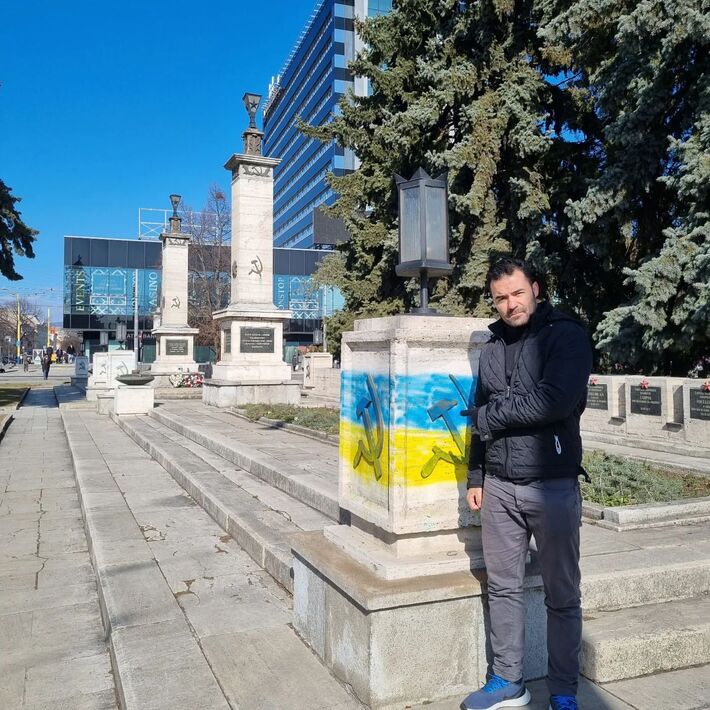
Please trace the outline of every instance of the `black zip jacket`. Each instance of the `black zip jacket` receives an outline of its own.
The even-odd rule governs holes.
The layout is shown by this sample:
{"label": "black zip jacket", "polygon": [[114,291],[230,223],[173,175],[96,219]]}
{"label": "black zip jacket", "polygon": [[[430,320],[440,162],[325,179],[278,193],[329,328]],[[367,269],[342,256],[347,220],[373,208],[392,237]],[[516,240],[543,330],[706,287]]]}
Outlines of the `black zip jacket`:
{"label": "black zip jacket", "polygon": [[500,320],[489,326],[492,336],[480,355],[478,380],[472,422],[479,435],[473,437],[469,464],[468,487],[481,487],[485,473],[523,483],[535,479],[575,477],[581,473],[582,448],[579,421],[586,404],[586,390],[592,364],[591,346],[580,321],[555,309],[546,301],[538,305],[531,318],[514,366],[510,383],[506,382],[504,323]]}

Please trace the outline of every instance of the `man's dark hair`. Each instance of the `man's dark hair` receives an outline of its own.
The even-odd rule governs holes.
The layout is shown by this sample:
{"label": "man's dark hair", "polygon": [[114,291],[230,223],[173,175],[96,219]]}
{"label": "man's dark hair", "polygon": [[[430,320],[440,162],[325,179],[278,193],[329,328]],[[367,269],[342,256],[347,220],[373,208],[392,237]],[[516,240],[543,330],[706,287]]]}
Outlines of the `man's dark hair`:
{"label": "man's dark hair", "polygon": [[489,268],[486,279],[486,290],[489,294],[491,283],[505,276],[510,276],[517,270],[521,271],[526,277],[530,283],[537,282],[540,289],[540,297],[543,297],[545,286],[542,279],[528,262],[518,258],[510,257],[504,257],[496,262]]}

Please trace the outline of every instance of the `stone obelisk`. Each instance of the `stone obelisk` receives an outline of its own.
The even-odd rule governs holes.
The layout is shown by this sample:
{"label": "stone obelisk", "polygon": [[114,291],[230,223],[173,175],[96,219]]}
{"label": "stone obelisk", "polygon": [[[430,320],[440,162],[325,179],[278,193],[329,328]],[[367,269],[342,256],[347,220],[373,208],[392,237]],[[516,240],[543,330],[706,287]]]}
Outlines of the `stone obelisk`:
{"label": "stone obelisk", "polygon": [[219,406],[229,406],[251,402],[298,402],[298,388],[291,383],[291,368],[282,360],[283,325],[291,316],[290,312],[276,308],[273,301],[273,170],[280,160],[262,156],[262,132],[256,127],[255,118],[261,96],[246,93],[243,99],[250,118],[250,124],[243,134],[244,152],[232,155],[224,166],[232,175],[231,301],[227,307],[214,313],[213,317],[219,324],[221,335],[221,357],[214,367],[212,379],[207,381],[203,393],[204,402]]}
{"label": "stone obelisk", "polygon": [[180,195],[170,195],[173,213],[169,221],[169,231],[161,233],[162,247],[162,274],[160,316],[160,324],[151,332],[156,336],[157,346],[156,360],[151,366],[151,373],[159,375],[167,375],[179,372],[197,371],[198,367],[194,360],[194,336],[200,331],[188,325],[188,250],[191,235],[181,232],[181,219],[176,212],[180,199]]}

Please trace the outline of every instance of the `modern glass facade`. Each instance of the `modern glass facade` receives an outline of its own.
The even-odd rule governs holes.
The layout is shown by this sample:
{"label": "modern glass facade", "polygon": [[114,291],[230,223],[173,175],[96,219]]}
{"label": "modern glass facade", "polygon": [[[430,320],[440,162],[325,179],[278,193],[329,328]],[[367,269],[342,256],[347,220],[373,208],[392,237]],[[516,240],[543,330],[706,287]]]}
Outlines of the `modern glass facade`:
{"label": "modern glass facade", "polygon": [[[138,300],[139,330],[148,333],[153,327],[153,314],[160,301],[162,255],[161,242],[81,237],[64,237],[64,265],[63,324],[65,328],[82,331],[85,343],[95,352],[100,339],[100,332],[108,330],[110,342],[115,336],[116,322],[126,322],[132,342],[135,279],[138,278]],[[292,317],[284,326],[284,338],[287,343],[299,345],[312,343],[314,331],[322,327],[322,318],[343,307],[343,297],[335,288],[319,289],[313,286],[311,276],[320,260],[327,254],[323,251],[296,249],[274,249],[274,303],[279,309],[292,311]],[[224,246],[225,256],[216,253],[207,259],[188,259],[192,277],[197,263],[230,264],[229,246]],[[220,279],[229,280],[229,273],[220,273]],[[228,301],[229,289],[224,289],[225,297]],[[109,347],[118,347],[112,341]]]}
{"label": "modern glass facade", "polygon": [[[282,71],[271,85],[264,109],[264,151],[266,155],[282,159],[274,174],[274,246],[290,248],[328,248],[344,237],[342,231],[314,218],[314,211],[322,205],[331,205],[337,198],[326,182],[326,173],[343,174],[355,169],[355,158],[351,151],[342,149],[333,142],[325,144],[301,134],[294,124],[298,117],[311,124],[324,125],[337,110],[337,102],[349,87],[360,93],[364,90],[353,77],[347,66],[356,54],[358,41],[354,31],[354,18],[378,15],[391,10],[391,0],[322,0],[318,4],[292,51]],[[320,231],[317,224],[325,225]]]}

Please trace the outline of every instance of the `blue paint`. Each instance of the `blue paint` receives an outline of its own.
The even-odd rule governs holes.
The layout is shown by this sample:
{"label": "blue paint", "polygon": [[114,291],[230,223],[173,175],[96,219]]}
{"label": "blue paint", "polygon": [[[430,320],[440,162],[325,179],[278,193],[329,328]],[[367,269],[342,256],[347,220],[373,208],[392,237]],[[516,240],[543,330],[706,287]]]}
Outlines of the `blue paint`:
{"label": "blue paint", "polygon": [[[385,426],[388,427],[393,412],[388,411],[389,393],[394,390],[393,397],[400,402],[400,411],[396,415],[394,422],[395,426],[427,430],[433,429],[446,431],[447,427],[442,417],[435,418],[437,403],[444,403],[442,407],[456,427],[465,427],[469,421],[460,415],[461,410],[469,407],[473,401],[477,377],[458,375],[454,376],[458,388],[449,375],[438,373],[429,374],[391,378],[386,375],[371,375],[382,406],[382,414]],[[354,423],[361,423],[357,413],[357,408],[364,398],[368,398],[367,381],[367,373],[355,371],[342,372],[341,393],[341,417]],[[406,407],[401,405],[406,401]]]}

